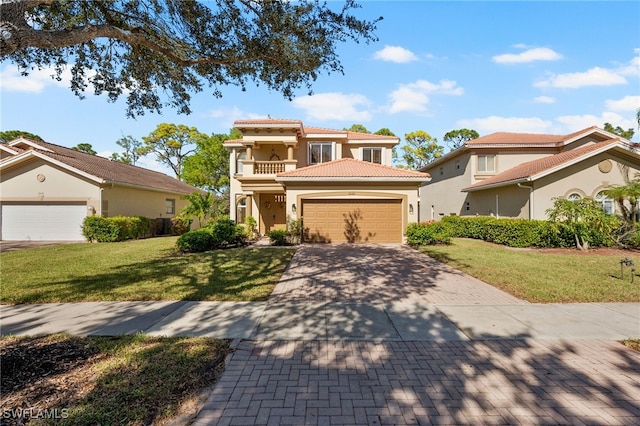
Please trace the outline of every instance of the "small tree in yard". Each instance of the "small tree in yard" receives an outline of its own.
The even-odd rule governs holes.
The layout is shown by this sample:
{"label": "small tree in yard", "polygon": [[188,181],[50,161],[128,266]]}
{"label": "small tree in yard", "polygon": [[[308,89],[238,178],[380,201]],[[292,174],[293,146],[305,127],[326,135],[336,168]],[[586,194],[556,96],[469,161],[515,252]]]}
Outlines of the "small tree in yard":
{"label": "small tree in yard", "polygon": [[599,240],[603,240],[602,236],[611,236],[617,229],[618,221],[615,216],[606,214],[599,203],[595,200],[591,198],[587,198],[576,200],[571,200],[563,198],[554,198],[554,203],[552,208],[547,210],[546,212],[550,221],[560,223],[568,228],[568,229],[574,236],[577,248],[587,251],[595,236],[600,236]]}
{"label": "small tree in yard", "polygon": [[183,197],[190,203],[182,209],[179,215],[184,218],[189,219],[196,217],[199,222],[199,226],[202,227],[203,222],[206,217],[211,215],[215,205],[215,201],[212,193],[207,193],[196,191]]}

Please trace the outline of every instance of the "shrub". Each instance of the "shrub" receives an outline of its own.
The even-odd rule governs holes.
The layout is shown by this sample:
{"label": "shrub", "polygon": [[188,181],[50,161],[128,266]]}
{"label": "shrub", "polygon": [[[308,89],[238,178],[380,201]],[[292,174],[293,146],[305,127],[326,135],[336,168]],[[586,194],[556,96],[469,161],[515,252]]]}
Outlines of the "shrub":
{"label": "shrub", "polygon": [[631,233],[629,237],[624,242],[627,246],[631,248],[640,249],[640,229],[636,229],[635,232]]}
{"label": "shrub", "polygon": [[216,247],[224,247],[228,245],[235,245],[241,242],[244,229],[241,225],[236,225],[231,219],[221,219],[210,225],[210,232],[213,238],[215,248]]}
{"label": "shrub", "polygon": [[171,219],[170,231],[172,235],[182,235],[190,230],[191,221],[188,219],[180,217],[175,217]]}
{"label": "shrub", "polygon": [[270,241],[271,245],[280,246],[281,246],[287,245],[287,231],[284,229],[274,229],[276,230],[271,230],[268,234]]}
{"label": "shrub", "polygon": [[151,236],[152,232],[152,222],[149,218],[138,216],[132,217],[118,216],[106,218],[97,216],[86,217],[83,223],[82,230],[83,235],[90,241],[103,242],[112,242],[143,238]]}
{"label": "shrub", "polygon": [[116,224],[106,218],[98,216],[89,216],[84,219],[82,227],[82,234],[88,241],[95,242],[113,242],[118,241],[118,229]]}
{"label": "shrub", "polygon": [[287,229],[287,237],[288,243],[293,245],[300,244],[302,238],[303,228],[303,218],[301,217],[297,219],[292,219],[288,218]]}
{"label": "shrub", "polygon": [[182,252],[187,253],[203,252],[213,249],[215,245],[214,238],[209,229],[197,229],[199,230],[189,231],[183,234],[177,239],[176,244],[177,249]]}
{"label": "shrub", "polygon": [[440,222],[428,221],[430,222],[414,223],[409,224],[406,231],[407,241],[408,245],[421,245],[444,244],[451,244],[451,234],[446,223]]}
{"label": "shrub", "polygon": [[447,216],[442,219],[442,222],[446,225],[450,232],[452,237],[479,239],[485,240],[487,235],[488,225],[491,221],[495,220],[495,218],[486,216],[468,217],[451,216]]}
{"label": "shrub", "polygon": [[485,240],[493,243],[505,245],[512,247],[540,247],[545,245],[543,237],[547,232],[548,225],[546,221],[542,221],[522,219],[495,219],[487,223],[487,232]]}

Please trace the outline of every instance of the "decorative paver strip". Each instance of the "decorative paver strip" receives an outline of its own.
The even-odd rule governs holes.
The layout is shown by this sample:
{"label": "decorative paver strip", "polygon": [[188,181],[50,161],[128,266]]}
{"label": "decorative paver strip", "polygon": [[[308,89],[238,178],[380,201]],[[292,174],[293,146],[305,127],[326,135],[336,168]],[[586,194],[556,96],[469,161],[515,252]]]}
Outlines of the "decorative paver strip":
{"label": "decorative paver strip", "polygon": [[[640,418],[640,354],[612,341],[501,340],[495,341],[418,342],[311,341],[301,342],[245,341],[240,343],[219,383],[195,424],[231,424],[253,420],[255,424],[425,424],[559,423],[564,424],[635,424]],[[270,392],[256,392],[256,379],[258,388],[269,387]]]}

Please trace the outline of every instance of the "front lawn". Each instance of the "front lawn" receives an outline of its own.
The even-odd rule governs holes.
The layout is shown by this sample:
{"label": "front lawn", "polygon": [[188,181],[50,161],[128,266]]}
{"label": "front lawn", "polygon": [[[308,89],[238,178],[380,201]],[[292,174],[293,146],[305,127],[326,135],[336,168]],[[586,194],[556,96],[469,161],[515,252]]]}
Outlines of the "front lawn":
{"label": "front lawn", "polygon": [[[420,251],[455,268],[503,290],[519,298],[536,303],[609,302],[640,302],[640,253],[611,250],[593,250],[584,254],[576,250],[515,249],[478,240],[456,238],[451,245],[436,245],[420,247]],[[631,284],[630,267],[624,267],[624,279],[620,279],[620,260],[625,257],[631,258],[636,263],[635,282]]]}
{"label": "front lawn", "polygon": [[46,419],[45,424],[68,425],[109,425],[124,424],[131,425],[164,424],[181,416],[180,425],[196,414],[207,394],[202,391],[213,385],[223,372],[225,356],[230,352],[228,342],[209,338],[174,338],[152,337],[142,335],[110,337],[80,337],[56,335],[41,337],[0,337],[1,371],[1,397],[2,424],[19,425],[34,419]]}
{"label": "front lawn", "polygon": [[0,254],[1,282],[2,288],[0,303],[6,304],[96,301],[143,301],[176,300],[211,301],[255,301],[264,300],[269,296],[289,262],[295,250],[287,248],[237,248],[185,255],[174,252],[175,237],[160,238],[112,243],[82,244],[68,244],[12,251]]}

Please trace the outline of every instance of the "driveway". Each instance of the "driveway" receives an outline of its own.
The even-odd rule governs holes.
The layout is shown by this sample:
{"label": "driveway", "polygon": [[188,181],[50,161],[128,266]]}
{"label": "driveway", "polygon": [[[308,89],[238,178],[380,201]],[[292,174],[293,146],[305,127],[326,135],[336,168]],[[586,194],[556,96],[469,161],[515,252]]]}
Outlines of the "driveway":
{"label": "driveway", "polygon": [[378,245],[370,244],[354,245],[344,244],[340,245],[303,245],[297,251],[270,298],[269,302],[298,301],[321,302],[362,302],[375,303],[408,302],[420,304],[459,305],[515,305],[528,303],[431,258],[405,245]]}
{"label": "driveway", "polygon": [[[299,248],[272,295],[254,336],[249,340],[239,341],[224,373],[193,425],[219,424],[398,425],[457,424],[637,424],[640,414],[640,354],[610,339],[586,337],[596,330],[607,335],[606,323],[634,331],[640,310],[637,304],[536,305],[526,303],[403,245],[307,245]],[[314,340],[301,339],[305,332],[324,327],[345,340],[318,337]],[[393,319],[391,328],[381,329],[385,319],[393,318],[392,307],[414,307],[416,316],[405,312]],[[471,340],[465,340],[452,330],[448,317],[453,318]],[[401,325],[409,331],[400,342],[393,339],[393,330],[403,336]],[[378,338],[356,337],[358,329]],[[426,338],[430,332],[446,340]]]}

